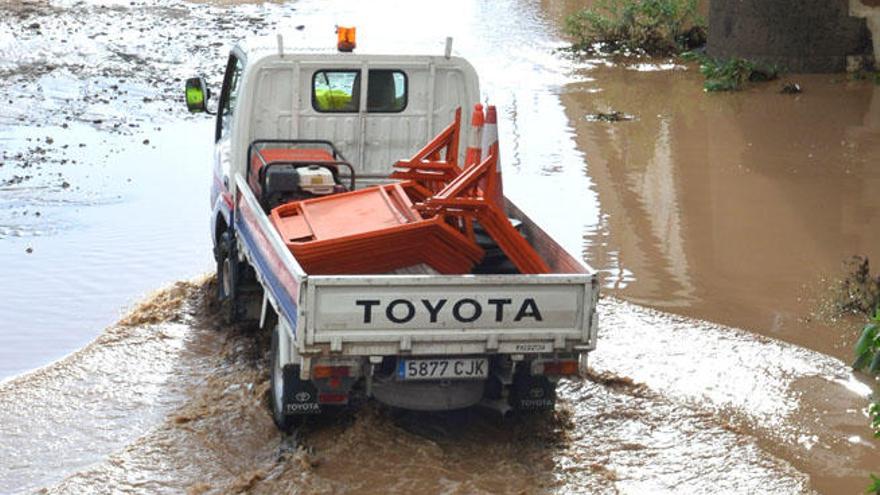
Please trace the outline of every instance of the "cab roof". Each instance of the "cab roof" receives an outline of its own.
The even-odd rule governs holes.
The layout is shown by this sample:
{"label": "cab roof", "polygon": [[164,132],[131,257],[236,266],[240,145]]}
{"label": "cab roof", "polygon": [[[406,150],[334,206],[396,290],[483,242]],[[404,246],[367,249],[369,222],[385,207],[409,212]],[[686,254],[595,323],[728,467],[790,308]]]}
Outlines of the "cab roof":
{"label": "cab roof", "polygon": [[250,36],[234,45],[232,51],[244,56],[246,60],[250,63],[262,58],[276,57],[281,54],[299,59],[305,58],[316,59],[331,56],[336,60],[361,60],[365,59],[376,60],[412,60],[430,58],[445,58],[442,45],[434,54],[417,53],[385,52],[368,52],[357,49],[353,52],[339,52],[333,43],[316,46],[308,46],[303,44],[304,39],[300,36],[282,35],[277,34],[272,36]]}

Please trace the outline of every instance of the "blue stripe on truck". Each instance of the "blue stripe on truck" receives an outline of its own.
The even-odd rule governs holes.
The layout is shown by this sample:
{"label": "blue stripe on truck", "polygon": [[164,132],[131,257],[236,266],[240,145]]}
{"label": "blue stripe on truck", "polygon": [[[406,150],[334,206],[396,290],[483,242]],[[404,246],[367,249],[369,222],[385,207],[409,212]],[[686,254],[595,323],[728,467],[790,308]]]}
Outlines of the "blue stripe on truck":
{"label": "blue stripe on truck", "polygon": [[[245,205],[239,203],[239,208],[235,217],[236,230],[252,255],[252,261],[265,282],[264,289],[268,289],[279,306],[279,310],[289,323],[292,331],[295,336],[297,323],[297,306],[294,295],[299,289],[285,287],[278,274],[272,267],[268,259],[270,257],[275,258],[275,266],[282,266],[281,261],[271,247],[265,237],[256,232],[255,226],[244,218],[247,212],[242,211]],[[259,235],[262,242],[256,240]]]}

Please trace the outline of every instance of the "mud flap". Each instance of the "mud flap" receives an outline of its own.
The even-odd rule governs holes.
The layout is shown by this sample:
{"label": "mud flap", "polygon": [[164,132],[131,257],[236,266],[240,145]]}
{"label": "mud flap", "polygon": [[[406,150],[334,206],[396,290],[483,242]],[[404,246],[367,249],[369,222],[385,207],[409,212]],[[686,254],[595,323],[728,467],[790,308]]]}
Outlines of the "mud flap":
{"label": "mud flap", "polygon": [[529,411],[545,411],[554,409],[556,398],[555,385],[546,376],[532,376],[524,365],[518,369],[514,376],[513,382],[510,388],[510,403],[512,407],[518,411],[528,412]]}
{"label": "mud flap", "polygon": [[300,379],[299,374],[300,369],[298,365],[288,365],[283,368],[284,380],[283,402],[285,415],[290,416],[297,416],[319,414],[321,413],[321,408],[318,402],[318,391],[314,384],[310,381],[304,381]]}

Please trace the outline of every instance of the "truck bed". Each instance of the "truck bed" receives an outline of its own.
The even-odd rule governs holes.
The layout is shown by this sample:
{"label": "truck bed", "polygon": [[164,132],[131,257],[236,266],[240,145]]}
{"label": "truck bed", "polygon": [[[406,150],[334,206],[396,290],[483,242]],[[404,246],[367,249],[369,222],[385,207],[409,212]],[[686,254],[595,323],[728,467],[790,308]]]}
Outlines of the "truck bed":
{"label": "truck bed", "polygon": [[268,219],[245,181],[236,175],[234,227],[240,240],[240,251],[251,263],[270,303],[291,324],[289,330],[301,355],[321,355],[382,356],[402,354],[425,355],[452,355],[494,353],[519,354],[593,350],[596,343],[598,283],[595,275],[580,261],[570,255],[511,202],[507,200],[508,215],[521,220],[528,239],[554,272],[538,275],[310,275],[305,273]]}

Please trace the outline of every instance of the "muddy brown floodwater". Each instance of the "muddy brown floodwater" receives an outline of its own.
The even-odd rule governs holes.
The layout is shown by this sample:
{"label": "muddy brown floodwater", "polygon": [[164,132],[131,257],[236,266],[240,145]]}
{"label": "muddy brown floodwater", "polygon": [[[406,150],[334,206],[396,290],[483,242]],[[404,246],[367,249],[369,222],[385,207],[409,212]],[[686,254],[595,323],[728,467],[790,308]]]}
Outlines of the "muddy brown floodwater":
{"label": "muddy brown floodwater", "polygon": [[[779,94],[783,81],[758,85],[736,94],[700,94],[701,77],[693,67],[638,64],[621,67],[597,67],[583,72],[590,80],[569,85],[561,97],[586,157],[604,213],[601,226],[586,235],[584,254],[592,265],[606,272],[606,283],[614,292],[634,302],[740,327],[849,360],[859,323],[848,319],[836,325],[816,316],[818,306],[834,290],[834,281],[843,274],[843,262],[856,254],[880,261],[880,197],[875,192],[880,182],[880,86],[859,81],[849,82],[846,76],[786,76],[806,89],[798,96]],[[612,109],[634,116],[632,121],[612,123],[592,122],[584,116]]]}
{"label": "muddy brown floodwater", "polygon": [[[566,45],[557,31],[568,2],[464,1],[451,8],[398,2],[188,3],[178,0],[77,2],[0,2],[0,99],[11,103],[0,111],[0,251],[7,277],[0,285],[0,376],[10,377],[0,385],[0,493],[379,493],[859,493],[880,466],[880,447],[866,424],[870,383],[851,373],[846,362],[854,325],[812,317],[846,256],[878,254],[876,194],[878,152],[878,89],[866,83],[798,76],[803,95],[778,95],[779,82],[728,95],[704,95],[695,68],[664,62],[573,59],[554,51]],[[285,47],[332,47],[334,23],[356,23],[361,51],[398,52],[404,39],[412,52],[441,53],[446,35],[477,68],[485,95],[499,105],[506,192],[557,238],[603,273],[606,297],[600,303],[601,338],[586,377],[562,382],[555,414],[503,423],[480,411],[433,414],[398,413],[372,403],[283,436],[274,429],[267,407],[266,334],[217,322],[210,278],[178,283],[149,297],[102,333],[99,329],[148,287],[210,268],[206,205],[210,155],[210,123],[186,115],[177,97],[181,78],[200,71],[216,82],[228,43],[251,34],[285,32]],[[599,123],[587,116],[613,110],[635,117],[627,122]],[[61,357],[36,371],[9,376]]]}

